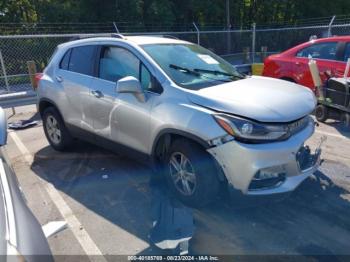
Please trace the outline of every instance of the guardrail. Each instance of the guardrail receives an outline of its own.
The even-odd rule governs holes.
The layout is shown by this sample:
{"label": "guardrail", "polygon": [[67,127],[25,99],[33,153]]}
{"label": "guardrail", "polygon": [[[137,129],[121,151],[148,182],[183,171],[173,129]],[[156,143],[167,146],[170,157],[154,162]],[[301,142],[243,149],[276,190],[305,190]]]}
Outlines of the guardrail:
{"label": "guardrail", "polygon": [[32,104],[36,104],[37,100],[37,95],[35,91],[21,91],[23,92],[18,92],[0,95],[0,106],[3,108],[13,108],[19,106],[29,105]]}

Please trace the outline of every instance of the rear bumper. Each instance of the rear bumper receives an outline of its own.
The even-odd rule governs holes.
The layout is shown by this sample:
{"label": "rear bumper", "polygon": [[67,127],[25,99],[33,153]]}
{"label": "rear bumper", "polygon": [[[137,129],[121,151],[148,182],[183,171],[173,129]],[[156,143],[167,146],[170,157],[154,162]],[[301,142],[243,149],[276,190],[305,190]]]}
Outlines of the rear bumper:
{"label": "rear bumper", "polygon": [[[235,141],[232,141],[219,146],[208,149],[208,151],[217,161],[221,167],[228,181],[234,188],[239,190],[248,195],[266,195],[280,193],[284,193],[292,191],[303,181],[317,170],[320,164],[320,158],[321,150],[317,150],[317,154],[313,156],[313,161],[306,167],[301,168],[297,160],[297,154],[303,146],[305,141],[314,133],[314,124],[312,120],[306,128],[289,139],[284,141],[266,144],[246,144]],[[254,189],[250,187],[255,175],[263,170],[277,168],[283,170],[283,179],[276,184]]]}

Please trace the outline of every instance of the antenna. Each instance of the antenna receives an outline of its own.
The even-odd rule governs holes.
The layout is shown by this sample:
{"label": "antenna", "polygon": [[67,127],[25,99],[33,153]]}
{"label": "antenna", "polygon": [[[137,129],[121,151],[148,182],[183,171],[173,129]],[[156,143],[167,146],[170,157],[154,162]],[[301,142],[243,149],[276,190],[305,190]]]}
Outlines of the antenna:
{"label": "antenna", "polygon": [[127,38],[123,35],[119,33],[113,33],[112,32],[111,37],[116,38],[122,39],[126,39]]}

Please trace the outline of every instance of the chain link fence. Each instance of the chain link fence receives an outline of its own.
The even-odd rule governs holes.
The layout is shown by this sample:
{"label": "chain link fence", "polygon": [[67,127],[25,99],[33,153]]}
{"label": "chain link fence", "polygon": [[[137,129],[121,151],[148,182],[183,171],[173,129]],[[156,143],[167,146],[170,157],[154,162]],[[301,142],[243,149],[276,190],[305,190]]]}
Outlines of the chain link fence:
{"label": "chain link fence", "polygon": [[[325,37],[329,35],[350,35],[350,23],[346,20],[338,22],[336,20],[331,23],[330,21],[314,26],[303,26],[268,28],[261,28],[253,26],[251,29],[237,30],[210,30],[202,31],[194,24],[191,30],[187,31],[169,32],[160,32],[122,33],[126,35],[155,35],[172,36],[184,40],[199,44],[222,56],[231,63],[236,65],[245,64],[249,64],[255,62],[262,62],[265,56],[273,53],[277,53],[309,40],[310,36]],[[39,73],[44,69],[57,45],[71,40],[77,37],[107,36],[114,31],[119,31],[115,24],[110,30],[110,33],[96,34],[49,34],[41,35],[37,34],[33,35],[0,35],[0,50],[2,57],[0,55],[0,95],[31,90],[30,78],[28,73],[27,62],[34,61]]]}

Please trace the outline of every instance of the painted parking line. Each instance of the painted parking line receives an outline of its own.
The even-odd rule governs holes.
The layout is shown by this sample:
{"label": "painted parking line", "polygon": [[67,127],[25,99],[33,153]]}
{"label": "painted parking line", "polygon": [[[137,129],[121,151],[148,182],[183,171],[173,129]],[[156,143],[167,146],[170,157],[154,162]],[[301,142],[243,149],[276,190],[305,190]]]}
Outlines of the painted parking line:
{"label": "painted parking line", "polygon": [[343,135],[331,133],[323,131],[317,130],[316,129],[315,133],[319,133],[320,134],[329,136],[339,138],[348,140],[350,138],[348,137]]}
{"label": "painted parking line", "polygon": [[[94,242],[91,238],[86,230],[82,227],[80,222],[58,191],[52,184],[45,181],[38,176],[39,179],[44,186],[46,190],[52,201],[55,205],[67,223],[72,232],[91,261],[95,261],[106,262],[106,259],[102,255],[102,253]],[[33,163],[33,156],[15,132],[9,132],[10,136],[13,140],[29,166]],[[42,171],[41,174],[45,175]]]}

